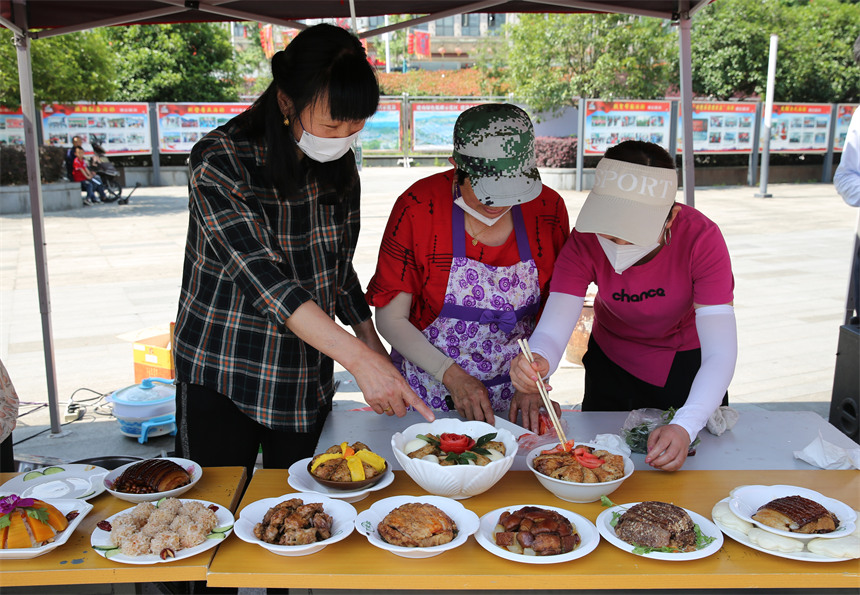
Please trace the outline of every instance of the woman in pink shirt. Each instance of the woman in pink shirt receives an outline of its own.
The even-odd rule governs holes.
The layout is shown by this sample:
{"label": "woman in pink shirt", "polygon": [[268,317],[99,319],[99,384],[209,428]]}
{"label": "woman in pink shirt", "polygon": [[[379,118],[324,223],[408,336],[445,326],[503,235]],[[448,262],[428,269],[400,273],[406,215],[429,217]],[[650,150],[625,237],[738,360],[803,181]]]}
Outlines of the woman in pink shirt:
{"label": "woman in pink shirt", "polygon": [[689,445],[714,411],[728,400],[726,391],[733,374],[737,355],[737,337],[733,305],[733,277],[727,247],[717,225],[694,208],[675,202],[677,175],[673,158],[660,145],[639,141],[626,141],[609,149],[596,168],[594,186],[580,211],[575,227],[555,263],[548,303],[529,343],[537,361],[531,365],[520,355],[512,362],[511,377],[517,390],[534,392],[537,373],[546,378],[556,369],[580,314],[588,285],[597,284],[593,329],[583,363],[586,371],[583,410],[619,411],[649,407],[678,409],[671,423],[650,433],[646,461],[656,468],[673,471],[684,465]]}

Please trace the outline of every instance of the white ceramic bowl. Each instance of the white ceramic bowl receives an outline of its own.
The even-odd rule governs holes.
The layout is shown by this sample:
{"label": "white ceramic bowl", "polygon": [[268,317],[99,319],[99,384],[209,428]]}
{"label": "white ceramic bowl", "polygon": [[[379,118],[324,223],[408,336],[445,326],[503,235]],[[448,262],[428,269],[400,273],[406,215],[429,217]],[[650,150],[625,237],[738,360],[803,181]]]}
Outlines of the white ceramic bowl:
{"label": "white ceramic bowl", "polygon": [[[403,469],[418,485],[431,494],[454,499],[463,499],[483,493],[500,480],[513,464],[518,446],[515,438],[508,430],[497,428],[484,422],[446,418],[427,423],[415,424],[392,436],[391,443],[395,457]],[[490,463],[486,466],[464,465],[442,466],[436,463],[410,458],[403,450],[404,446],[418,435],[452,433],[467,435],[475,440],[482,436],[493,432],[497,433],[495,440],[503,442],[506,450],[504,458]]]}
{"label": "white ceramic bowl", "polygon": [[[355,527],[357,532],[365,536],[372,545],[402,557],[409,558],[425,558],[434,556],[455,548],[466,542],[469,536],[475,533],[479,527],[479,518],[475,513],[467,509],[460,503],[451,499],[435,496],[396,496],[383,499],[375,503],[368,509],[358,514],[355,521]],[[454,539],[449,543],[430,547],[406,547],[392,545],[382,539],[377,532],[378,525],[391,511],[400,506],[411,502],[416,502],[433,505],[445,512],[456,524],[458,532]]]}
{"label": "white ceramic bowl", "polygon": [[191,477],[190,483],[182,487],[172,490],[147,494],[135,494],[116,491],[113,488],[115,482],[124,471],[130,467],[143,461],[136,461],[117,468],[109,472],[104,479],[104,484],[107,490],[114,496],[122,500],[134,503],[150,501],[156,501],[162,498],[173,497],[175,498],[191,489],[202,477],[202,468],[196,463],[188,459],[173,457],[163,457],[176,463],[187,471]]}
{"label": "white ceramic bowl", "polygon": [[615,491],[634,472],[634,465],[631,459],[612,449],[601,445],[577,442],[575,446],[586,446],[605,450],[611,453],[623,456],[624,460],[624,476],[617,480],[599,483],[576,483],[553,478],[538,472],[532,464],[534,458],[543,451],[549,449],[546,445],[536,448],[529,452],[526,459],[527,465],[541,484],[557,497],[568,502],[581,503],[587,503],[597,501],[604,495],[608,495]]}
{"label": "white ceramic bowl", "polygon": [[[244,541],[258,545],[277,555],[284,556],[301,556],[313,554],[332,544],[342,540],[351,534],[355,527],[356,509],[348,503],[318,494],[308,493],[290,493],[278,497],[268,498],[254,502],[243,508],[234,527],[235,534]],[[267,543],[257,538],[254,534],[254,527],[261,521],[268,510],[279,503],[294,498],[298,498],[306,504],[313,503],[321,503],[325,513],[332,517],[333,523],[330,538],[312,544],[302,545],[279,545]]]}
{"label": "white ceramic bowl", "polygon": [[[774,534],[805,541],[818,538],[835,538],[844,537],[852,533],[856,526],[857,515],[852,508],[840,501],[825,496],[813,490],[796,486],[780,485],[745,485],[732,490],[729,502],[730,510],[738,517],[757,526],[766,531]],[[775,499],[794,495],[800,496],[816,502],[834,514],[839,519],[839,525],[834,532],[820,534],[806,534],[782,530],[771,527],[752,518],[759,508]]]}

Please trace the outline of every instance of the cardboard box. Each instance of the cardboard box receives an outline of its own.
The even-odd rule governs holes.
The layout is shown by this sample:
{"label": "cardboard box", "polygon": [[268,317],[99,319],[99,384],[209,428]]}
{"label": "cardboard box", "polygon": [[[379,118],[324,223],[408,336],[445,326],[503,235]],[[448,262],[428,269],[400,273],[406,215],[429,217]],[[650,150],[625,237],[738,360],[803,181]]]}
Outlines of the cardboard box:
{"label": "cardboard box", "polygon": [[173,322],[168,333],[141,339],[133,343],[133,355],[135,383],[139,383],[146,378],[155,377],[170,379],[175,379],[175,372],[172,351]]}

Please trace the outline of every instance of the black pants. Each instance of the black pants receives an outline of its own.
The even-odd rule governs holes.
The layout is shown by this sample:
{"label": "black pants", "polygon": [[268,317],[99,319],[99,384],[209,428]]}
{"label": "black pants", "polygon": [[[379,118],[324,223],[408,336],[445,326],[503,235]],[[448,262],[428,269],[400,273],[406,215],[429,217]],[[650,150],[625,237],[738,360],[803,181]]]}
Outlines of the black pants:
{"label": "black pants", "polygon": [[175,440],[176,456],[191,459],[203,467],[212,466],[245,466],[250,481],[260,446],[262,445],[264,468],[285,469],[298,460],[313,456],[328,411],[324,412],[311,432],[302,433],[273,430],[253,420],[238,409],[231,399],[211,389],[194,384],[181,383],[177,386],[176,413],[178,430]]}
{"label": "black pants", "polygon": [[[589,339],[587,351],[583,357],[583,365],[585,369],[585,391],[582,406],[582,411],[628,411],[644,408],[654,408],[665,410],[671,407],[678,409],[684,405],[695,377],[701,365],[701,349],[676,352],[665,386],[661,387],[646,382],[634,376],[610,360],[598,345],[592,335]],[[728,392],[723,397],[722,405],[728,405]]]}
{"label": "black pants", "polygon": [[16,471],[16,467],[14,459],[13,446],[13,434],[10,434],[0,445],[0,472],[12,472]]}

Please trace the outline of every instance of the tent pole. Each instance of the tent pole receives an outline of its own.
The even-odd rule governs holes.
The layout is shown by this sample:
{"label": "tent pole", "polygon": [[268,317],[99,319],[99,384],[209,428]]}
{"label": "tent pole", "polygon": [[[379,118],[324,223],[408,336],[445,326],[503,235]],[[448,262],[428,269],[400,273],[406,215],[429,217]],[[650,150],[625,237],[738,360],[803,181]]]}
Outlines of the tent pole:
{"label": "tent pole", "polygon": [[680,4],[679,21],[680,78],[683,126],[683,183],[685,203],[690,206],[695,206],[695,181],[692,130],[692,82],[691,53],[691,23],[688,0],[682,0]]}
{"label": "tent pole", "polygon": [[[63,435],[60,425],[58,396],[51,315],[51,306],[48,282],[46,244],[44,225],[39,156],[35,125],[37,114],[35,106],[30,49],[30,39],[24,34],[14,34],[14,44],[16,48],[21,101],[24,124],[26,164],[31,204],[31,218],[33,230],[35,255],[45,360],[51,430],[52,434],[56,436]],[[23,7],[17,3],[18,12],[16,22],[23,24],[22,30],[26,31],[26,21],[20,21],[25,17]]]}

